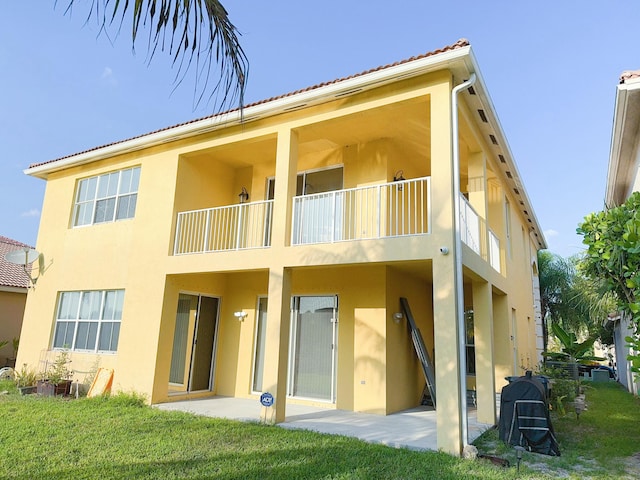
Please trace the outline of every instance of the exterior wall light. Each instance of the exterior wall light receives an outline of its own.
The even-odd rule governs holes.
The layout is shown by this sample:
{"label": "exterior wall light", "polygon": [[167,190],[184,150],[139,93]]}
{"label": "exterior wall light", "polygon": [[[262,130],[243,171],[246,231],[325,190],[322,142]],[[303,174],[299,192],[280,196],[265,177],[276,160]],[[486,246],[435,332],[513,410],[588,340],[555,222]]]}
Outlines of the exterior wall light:
{"label": "exterior wall light", "polygon": [[249,194],[244,186],[243,186],[241,191],[238,196],[239,196],[239,203],[241,204],[246,203],[249,199]]}
{"label": "exterior wall light", "polygon": [[393,180],[394,182],[403,181],[406,179],[403,176],[403,170],[398,170],[394,175]]}
{"label": "exterior wall light", "polygon": [[[403,170],[399,170],[394,174],[393,181],[396,182],[400,182],[405,180],[405,178],[403,176]],[[403,184],[402,184],[397,187],[399,192],[403,190]]]}
{"label": "exterior wall light", "polygon": [[243,311],[236,311],[235,313],[234,311],[234,315],[241,323],[247,317],[247,313]]}

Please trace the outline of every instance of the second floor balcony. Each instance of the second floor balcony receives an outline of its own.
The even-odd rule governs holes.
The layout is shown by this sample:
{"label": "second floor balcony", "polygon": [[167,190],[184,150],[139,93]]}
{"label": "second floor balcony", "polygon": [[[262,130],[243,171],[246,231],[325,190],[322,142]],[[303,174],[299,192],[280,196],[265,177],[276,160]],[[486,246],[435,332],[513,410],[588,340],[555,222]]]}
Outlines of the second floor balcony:
{"label": "second floor balcony", "polygon": [[[414,179],[293,197],[291,235],[291,246],[387,238],[428,234],[431,230],[430,189],[430,177]],[[262,248],[270,247],[273,227],[273,200],[261,201],[182,212],[178,213],[174,251],[174,255],[179,255]],[[460,195],[461,208],[460,215],[461,239],[466,245],[488,262],[496,271],[500,272],[500,241],[464,197]]]}
{"label": "second floor balcony", "polygon": [[[291,245],[298,245],[325,243],[426,234],[430,232],[430,214],[429,210],[430,182],[429,176],[415,179],[293,197],[293,204]],[[271,243],[273,200],[262,201],[183,212],[178,213],[174,251],[174,255],[214,252],[269,247]]]}

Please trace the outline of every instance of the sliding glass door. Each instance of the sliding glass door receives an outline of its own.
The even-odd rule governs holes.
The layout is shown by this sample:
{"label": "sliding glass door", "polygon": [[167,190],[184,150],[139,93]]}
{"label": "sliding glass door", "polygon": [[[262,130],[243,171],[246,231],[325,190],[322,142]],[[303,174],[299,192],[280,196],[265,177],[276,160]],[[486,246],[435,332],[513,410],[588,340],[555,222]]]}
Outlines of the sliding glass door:
{"label": "sliding glass door", "polygon": [[213,389],[213,378],[216,340],[218,321],[218,309],[219,299],[217,298],[186,294],[179,294],[169,377],[170,391],[180,392],[204,391]]}
{"label": "sliding glass door", "polygon": [[292,396],[334,402],[336,397],[337,328],[338,314],[337,296],[301,296],[293,298],[290,343],[288,394]]}

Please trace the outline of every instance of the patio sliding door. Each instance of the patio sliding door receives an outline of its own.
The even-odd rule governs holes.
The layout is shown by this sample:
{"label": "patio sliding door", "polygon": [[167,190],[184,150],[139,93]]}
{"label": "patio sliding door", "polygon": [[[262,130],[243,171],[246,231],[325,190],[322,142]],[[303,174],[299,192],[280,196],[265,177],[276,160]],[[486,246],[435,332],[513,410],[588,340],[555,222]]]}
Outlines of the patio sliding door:
{"label": "patio sliding door", "polygon": [[169,375],[170,391],[174,393],[211,390],[213,386],[213,378],[216,340],[218,324],[218,298],[187,294],[179,294]]}
{"label": "patio sliding door", "polygon": [[299,296],[292,299],[292,317],[290,337],[290,347],[288,393],[291,396],[331,402],[335,402],[336,396],[337,333],[338,317],[338,301],[337,296]]}

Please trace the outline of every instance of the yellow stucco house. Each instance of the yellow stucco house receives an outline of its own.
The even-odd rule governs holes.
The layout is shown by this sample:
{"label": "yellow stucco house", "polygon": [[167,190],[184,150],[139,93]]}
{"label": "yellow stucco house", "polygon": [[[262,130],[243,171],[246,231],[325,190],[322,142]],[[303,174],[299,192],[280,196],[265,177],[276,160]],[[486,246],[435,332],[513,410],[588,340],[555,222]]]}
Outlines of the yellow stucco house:
{"label": "yellow stucco house", "polygon": [[265,422],[282,422],[288,402],[310,403],[333,408],[386,415],[421,404],[426,381],[408,329],[409,319],[400,299],[405,298],[431,361],[437,413],[437,447],[458,455],[466,441],[466,407],[468,390],[475,391],[479,421],[496,423],[495,393],[506,383],[504,379],[538,363],[542,349],[536,257],[545,242],[468,42],[461,42],[400,62],[246,106],[243,111],[226,112],[29,167],[26,173],[47,181],[37,247],[52,264],[29,295],[18,362],[35,364],[45,350],[70,348],[75,370],[88,369],[96,360],[115,371],[114,389],[145,393],[152,404],[215,395],[258,399],[264,392],[272,395],[273,405],[262,408]]}

